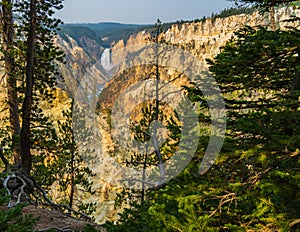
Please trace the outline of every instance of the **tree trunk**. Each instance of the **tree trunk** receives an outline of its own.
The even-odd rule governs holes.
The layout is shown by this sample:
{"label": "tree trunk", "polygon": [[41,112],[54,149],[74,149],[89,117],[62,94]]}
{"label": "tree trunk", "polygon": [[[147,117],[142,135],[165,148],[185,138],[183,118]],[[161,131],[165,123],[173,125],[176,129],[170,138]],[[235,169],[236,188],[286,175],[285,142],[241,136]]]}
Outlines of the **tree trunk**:
{"label": "tree trunk", "polygon": [[20,133],[20,125],[18,99],[16,87],[17,85],[17,81],[15,69],[15,61],[13,51],[14,53],[14,23],[12,9],[12,0],[6,0],[2,2],[2,34],[4,51],[5,69],[5,74],[7,82],[7,97],[9,109],[10,122],[11,134],[13,143],[12,144],[12,151],[14,159],[14,164],[16,165],[20,164],[20,143],[19,139]]}
{"label": "tree trunk", "polygon": [[25,84],[26,82],[25,96],[24,101],[22,107],[22,114],[23,112],[22,118],[21,141],[21,150],[22,170],[29,175],[32,167],[32,159],[30,150],[31,146],[30,135],[30,129],[31,113],[33,97],[34,70],[34,58],[36,39],[36,0],[30,0],[30,23],[27,41],[27,53],[26,62],[27,60],[26,69],[26,79]]}
{"label": "tree trunk", "polygon": [[71,157],[71,184],[70,182],[71,186],[69,201],[69,206],[71,210],[73,207],[74,196],[75,190],[75,169],[74,165],[75,167],[74,161],[75,163],[75,151],[73,151]]}
{"label": "tree trunk", "polygon": [[144,159],[143,169],[142,176],[142,187],[141,200],[141,204],[143,204],[145,200],[145,189],[146,173],[147,164],[148,154],[148,145],[146,145],[146,151]]}
{"label": "tree trunk", "polygon": [[160,20],[158,20],[156,25],[155,32],[155,84],[155,92],[156,96],[155,103],[155,113],[153,135],[153,141],[155,152],[158,158],[159,164],[158,164],[160,176],[160,181],[159,181],[162,185],[165,181],[165,169],[162,156],[159,149],[158,142],[158,136],[157,131],[159,115],[159,103],[160,105],[159,98],[159,85],[160,81],[159,62],[159,52],[158,50],[159,48]]}
{"label": "tree trunk", "polygon": [[[293,110],[297,112],[297,110],[300,114],[300,109],[299,105],[300,99],[298,94],[296,93],[300,91],[300,73],[296,67],[295,76],[295,77],[293,81],[290,93],[297,102],[292,108]],[[298,57],[299,57],[300,53],[297,53]]]}
{"label": "tree trunk", "polygon": [[271,26],[272,31],[276,31],[276,22],[275,9],[274,5],[273,5],[269,7],[270,14]]}

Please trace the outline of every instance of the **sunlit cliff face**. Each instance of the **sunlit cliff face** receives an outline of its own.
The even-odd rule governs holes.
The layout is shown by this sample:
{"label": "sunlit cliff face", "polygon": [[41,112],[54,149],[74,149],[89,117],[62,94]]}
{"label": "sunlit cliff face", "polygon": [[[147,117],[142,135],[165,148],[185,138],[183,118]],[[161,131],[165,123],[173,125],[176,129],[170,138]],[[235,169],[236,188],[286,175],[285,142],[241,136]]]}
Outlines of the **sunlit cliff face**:
{"label": "sunlit cliff face", "polygon": [[[68,89],[74,94],[77,88],[76,86],[85,75],[96,79],[100,79],[105,84],[112,76],[102,77],[101,73],[110,68],[108,65],[114,65],[129,52],[134,52],[139,46],[148,42],[149,34],[146,30],[141,30],[140,32],[130,35],[128,39],[122,39],[114,41],[110,44],[109,50],[104,48],[99,42],[84,35],[77,41],[69,36],[67,41],[60,38],[56,41],[66,54],[66,64],[61,67],[66,84]],[[203,62],[208,58],[213,58],[220,52],[220,48],[232,37],[235,31],[247,25],[252,26],[270,26],[270,21],[267,15],[262,17],[257,11],[249,15],[244,14],[232,16],[225,18],[207,19],[202,22],[194,22],[179,24],[174,24],[166,31],[160,35],[167,41],[189,52]],[[276,19],[278,28],[283,28],[288,24],[281,21],[287,19],[292,15],[299,15],[299,11],[292,8],[277,9]],[[101,56],[106,58],[101,60]],[[107,57],[111,54],[110,58]]]}
{"label": "sunlit cliff face", "polygon": [[[122,92],[126,85],[115,85],[112,83],[117,82],[117,75],[110,75],[109,71],[115,65],[125,58],[127,54],[135,52],[140,48],[140,45],[146,44],[150,34],[144,30],[130,36],[125,40],[112,41],[110,48],[105,48],[96,41],[83,36],[79,42],[68,36],[68,41],[58,38],[57,42],[66,54],[66,64],[60,66],[65,82],[65,87],[73,97],[77,93],[78,84],[83,80],[86,79],[108,86],[113,86],[106,93],[110,91],[118,92]],[[172,25],[167,31],[163,32],[160,36],[165,38],[166,41],[188,52],[204,63],[207,58],[211,59],[219,53],[221,48],[234,34],[234,32],[246,25],[253,26],[270,26],[270,21],[268,16],[263,17],[256,12],[250,15],[238,15],[220,19],[208,19],[204,22],[176,24]],[[97,115],[99,123],[99,130],[102,135],[103,151],[101,155],[102,163],[98,168],[100,170],[95,182],[96,194],[91,197],[88,201],[98,202],[98,206],[96,216],[96,221],[101,223],[108,219],[114,221],[117,217],[117,211],[113,209],[115,194],[119,191],[121,186],[114,186],[110,183],[106,181],[110,176],[117,175],[114,171],[114,167],[106,158],[115,152],[116,145],[113,140],[110,131],[108,116],[107,114]],[[295,11],[291,8],[278,10],[276,15],[277,27],[283,28],[286,23],[278,23],[287,18],[292,14],[299,15],[299,10]],[[139,75],[138,70],[132,78],[137,79]],[[112,95],[107,94],[103,99],[112,97]],[[139,71],[143,71],[141,67]],[[130,104],[129,100],[126,104]],[[176,60],[174,64],[176,67]]]}

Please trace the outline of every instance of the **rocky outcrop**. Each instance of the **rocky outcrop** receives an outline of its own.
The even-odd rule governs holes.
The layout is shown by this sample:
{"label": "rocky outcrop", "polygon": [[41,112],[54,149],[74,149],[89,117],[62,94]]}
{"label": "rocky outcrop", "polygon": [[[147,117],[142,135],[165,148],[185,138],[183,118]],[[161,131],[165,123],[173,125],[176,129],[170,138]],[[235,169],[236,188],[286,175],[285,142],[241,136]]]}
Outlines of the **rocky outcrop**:
{"label": "rocky outcrop", "polygon": [[[251,14],[245,14],[235,15],[224,18],[208,18],[201,22],[175,23],[165,32],[160,35],[170,44],[179,46],[189,52],[200,60],[205,62],[205,59],[215,57],[220,52],[220,48],[233,36],[234,32],[246,26],[247,25],[252,27],[256,26],[271,27],[271,22],[268,15],[261,15],[257,11]],[[114,44],[111,49],[115,57],[112,57],[113,60],[117,60],[119,50],[133,52],[133,47],[147,43],[147,39],[150,35],[145,30],[136,34],[132,35],[126,44],[122,39]],[[281,8],[276,10],[276,16],[277,28],[284,29],[287,25],[291,26],[291,23],[284,21],[294,16],[299,16],[300,10],[296,10],[291,7],[287,8]],[[295,22],[294,26],[297,26]]]}
{"label": "rocky outcrop", "polygon": [[71,96],[75,96],[79,84],[83,79],[88,78],[93,80],[97,80],[98,83],[105,83],[108,81],[103,74],[103,68],[100,64],[99,60],[104,49],[101,45],[94,40],[87,37],[81,37],[79,42],[70,36],[66,35],[65,39],[59,36],[58,36],[56,40],[56,44],[64,51],[65,55],[65,63],[59,65],[64,80],[64,84],[63,88],[67,90]]}

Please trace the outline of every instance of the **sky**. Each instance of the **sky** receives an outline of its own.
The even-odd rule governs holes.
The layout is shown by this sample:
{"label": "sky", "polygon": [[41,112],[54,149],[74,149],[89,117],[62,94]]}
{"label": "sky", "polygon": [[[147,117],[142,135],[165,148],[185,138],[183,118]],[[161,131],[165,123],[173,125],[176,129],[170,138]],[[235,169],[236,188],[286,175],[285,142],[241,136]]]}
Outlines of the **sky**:
{"label": "sky", "polygon": [[204,16],[210,16],[212,12],[217,13],[221,10],[228,7],[233,6],[232,2],[225,0],[64,0],[64,9],[56,13],[55,17],[62,19],[66,23],[85,23],[108,22],[130,23],[135,24],[152,24],[156,22],[158,18],[163,22],[174,22],[178,20],[190,20],[202,18]]}

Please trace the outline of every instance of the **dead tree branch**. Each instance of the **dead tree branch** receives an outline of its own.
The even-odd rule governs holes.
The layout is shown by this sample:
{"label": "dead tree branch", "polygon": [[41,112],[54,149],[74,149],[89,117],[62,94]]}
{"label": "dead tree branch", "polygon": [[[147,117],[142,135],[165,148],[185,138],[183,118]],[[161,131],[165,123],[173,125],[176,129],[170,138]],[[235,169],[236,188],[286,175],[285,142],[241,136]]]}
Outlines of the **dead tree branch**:
{"label": "dead tree branch", "polygon": [[[9,196],[9,199],[8,208],[11,208],[21,203],[21,199],[22,195],[27,198],[27,195],[24,189],[26,186],[27,185],[23,178],[22,178],[18,176],[14,173],[13,173],[9,175],[4,179],[3,185],[7,192]],[[16,183],[16,179],[20,180],[22,184],[18,189],[17,192],[17,202],[13,204],[12,202],[13,196],[13,192],[11,192],[10,187],[9,189],[8,183],[11,179],[15,179],[15,183]]]}
{"label": "dead tree branch", "polygon": [[300,224],[300,219],[297,219],[293,221],[289,224],[290,229],[291,228],[295,226],[295,225]]}
{"label": "dead tree branch", "polygon": [[[42,204],[58,210],[64,212],[66,211],[71,212],[75,215],[79,216],[87,220],[92,221],[92,218],[85,214],[81,212],[75,210],[67,205],[54,203],[50,198],[48,198],[46,193],[44,189],[31,177],[21,170],[16,171],[11,173],[6,176],[3,182],[3,185],[7,192],[9,196],[9,200],[8,207],[11,208],[25,201],[29,203],[35,202],[38,203],[39,199],[38,195],[41,195],[43,199]],[[31,198],[34,197],[35,201]],[[15,198],[15,204],[13,202]]]}
{"label": "dead tree branch", "polygon": [[54,231],[52,230],[59,232],[73,232],[74,230],[67,228],[63,228],[52,227],[48,228],[36,231],[37,232],[41,232]]}
{"label": "dead tree branch", "polygon": [[0,146],[0,157],[5,166],[5,168],[4,172],[6,172],[8,170],[9,164],[8,160],[4,157],[3,150],[2,146],[1,148]]}
{"label": "dead tree branch", "polygon": [[221,196],[216,197],[219,199],[220,199],[219,205],[218,205],[217,209],[212,212],[209,216],[209,218],[213,217],[219,210],[220,214],[222,211],[222,206],[227,203],[229,202],[232,203],[236,198],[236,194],[234,193],[231,193]]}

